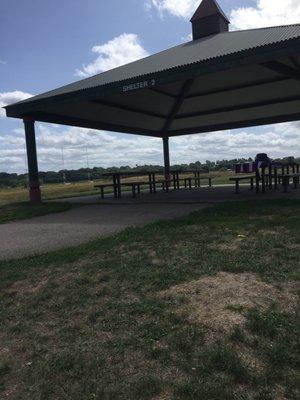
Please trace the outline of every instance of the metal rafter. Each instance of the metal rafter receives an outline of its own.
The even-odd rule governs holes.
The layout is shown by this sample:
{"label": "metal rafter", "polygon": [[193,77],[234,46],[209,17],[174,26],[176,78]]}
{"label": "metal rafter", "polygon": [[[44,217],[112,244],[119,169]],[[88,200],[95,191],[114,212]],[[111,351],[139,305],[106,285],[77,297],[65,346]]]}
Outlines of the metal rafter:
{"label": "metal rafter", "polygon": [[300,70],[291,67],[283,63],[276,61],[269,61],[271,62],[267,62],[260,64],[264,67],[268,69],[278,73],[296,80],[300,80]]}
{"label": "metal rafter", "polygon": [[168,132],[171,125],[178,113],[190,89],[194,81],[194,79],[188,79],[183,85],[181,90],[174,104],[170,114],[169,115],[163,127],[162,132],[164,135],[168,136]]}
{"label": "metal rafter", "polygon": [[295,68],[300,71],[300,64],[298,60],[295,56],[291,56],[290,59],[292,62]]}

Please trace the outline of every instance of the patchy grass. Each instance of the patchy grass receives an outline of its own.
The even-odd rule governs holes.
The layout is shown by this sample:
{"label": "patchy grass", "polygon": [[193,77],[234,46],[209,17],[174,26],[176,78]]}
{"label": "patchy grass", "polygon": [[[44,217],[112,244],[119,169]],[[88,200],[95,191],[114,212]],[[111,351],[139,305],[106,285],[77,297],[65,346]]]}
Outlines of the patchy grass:
{"label": "patchy grass", "polygon": [[6,205],[0,207],[0,224],[6,223],[11,221],[18,220],[28,219],[52,213],[57,213],[61,212],[66,211],[74,207],[74,205],[67,203],[54,203],[56,202],[46,203],[34,204],[27,202],[17,203]]}
{"label": "patchy grass", "polygon": [[[174,221],[156,223],[143,228],[129,229],[117,235],[71,249],[13,261],[1,262],[0,267],[0,344],[0,395],[5,399],[56,400],[60,399],[173,400],[282,400],[299,398],[297,382],[299,378],[298,329],[296,298],[296,283],[300,260],[298,244],[300,240],[300,201],[271,201],[222,204]],[[211,319],[208,311],[202,319],[197,311],[208,308],[212,306]],[[222,324],[215,323],[218,311],[222,317]],[[211,292],[205,286],[210,286],[214,297],[205,296]],[[229,245],[235,242],[234,251]]]}
{"label": "patchy grass", "polygon": [[[162,295],[170,299],[184,298],[185,300],[182,306],[178,306],[177,312],[192,322],[204,323],[214,330],[222,330],[228,332],[235,326],[243,325],[245,321],[245,316],[235,311],[258,307],[264,310],[272,301],[278,303],[284,309],[289,310],[293,310],[297,303],[297,297],[295,294],[295,288],[291,288],[291,284],[285,284],[279,289],[268,283],[262,281],[256,274],[244,273],[239,274],[224,272],[219,272],[212,276],[201,277],[200,279],[173,286],[169,289],[163,292]],[[226,308],[223,307],[225,302]]]}

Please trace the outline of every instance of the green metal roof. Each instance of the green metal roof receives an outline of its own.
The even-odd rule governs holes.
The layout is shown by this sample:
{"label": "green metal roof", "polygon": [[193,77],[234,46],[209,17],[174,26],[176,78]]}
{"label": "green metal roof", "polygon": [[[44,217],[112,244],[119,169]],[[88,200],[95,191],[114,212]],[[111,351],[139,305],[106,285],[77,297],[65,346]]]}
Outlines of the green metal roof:
{"label": "green metal roof", "polygon": [[221,33],[183,44],[140,60],[65,86],[6,107],[7,116],[18,118],[30,117],[38,121],[84,127],[93,129],[131,133],[160,137],[238,128],[299,120],[300,116],[300,24],[292,25]]}
{"label": "green metal roof", "polygon": [[[56,96],[64,95],[106,86],[112,84],[121,83],[130,80],[148,76],[154,77],[158,73],[168,71],[175,71],[180,68],[198,64],[200,74],[202,65],[210,60],[210,65],[215,61],[225,60],[227,56],[238,55],[241,59],[244,53],[250,50],[266,50],[270,47],[274,48],[274,45],[287,44],[295,42],[300,46],[300,24],[291,25],[249,30],[227,32],[214,35],[197,40],[188,42],[145,58],[131,63],[70,84],[59,88],[33,97],[17,104],[23,104],[35,102],[42,99],[53,98]],[[15,105],[6,106],[7,111]]]}

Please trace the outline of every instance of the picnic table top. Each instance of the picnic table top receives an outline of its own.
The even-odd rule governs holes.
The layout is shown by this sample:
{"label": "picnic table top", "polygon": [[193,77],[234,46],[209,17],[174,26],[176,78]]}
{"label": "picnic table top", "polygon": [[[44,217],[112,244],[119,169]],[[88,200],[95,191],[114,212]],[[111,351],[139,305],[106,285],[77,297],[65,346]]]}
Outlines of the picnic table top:
{"label": "picnic table top", "polygon": [[[287,167],[287,166],[291,167],[300,165],[300,163],[295,161],[295,162],[282,161],[270,160],[269,165],[280,167]],[[254,161],[247,161],[243,162],[239,162],[234,164],[235,165],[248,164],[252,164],[256,162]]]}
{"label": "picnic table top", "polygon": [[[149,170],[147,171],[136,171],[138,172],[128,171],[108,172],[101,174],[101,176],[106,177],[115,176],[122,177],[143,176],[149,175],[152,174],[164,174],[164,170]],[[202,169],[181,170],[175,170],[171,169],[170,174],[177,173],[206,173],[208,172]]]}
{"label": "picnic table top", "polygon": [[229,180],[233,180],[231,181],[237,180],[241,180],[252,179],[256,177],[256,175],[254,174],[250,173],[247,175],[238,175],[238,174],[235,176],[229,177]]}
{"label": "picnic table top", "polygon": [[293,172],[290,173],[278,174],[278,177],[300,177],[300,173],[291,173]]}
{"label": "picnic table top", "polygon": [[115,176],[125,176],[123,177],[130,176],[144,176],[149,174],[153,172],[148,171],[138,172],[129,172],[123,171],[125,172],[120,171],[118,172],[107,172],[100,175],[104,177]]}

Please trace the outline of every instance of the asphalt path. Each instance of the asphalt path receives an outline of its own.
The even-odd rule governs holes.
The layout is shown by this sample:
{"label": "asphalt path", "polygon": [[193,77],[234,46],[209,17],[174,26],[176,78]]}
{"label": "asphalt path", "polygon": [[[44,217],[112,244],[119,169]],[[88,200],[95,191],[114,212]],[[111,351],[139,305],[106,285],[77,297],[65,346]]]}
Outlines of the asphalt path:
{"label": "asphalt path", "polygon": [[159,220],[171,219],[186,215],[195,210],[205,207],[205,204],[146,204],[113,205],[95,204],[79,207],[65,212],[38,217],[27,220],[17,221],[0,225],[0,259],[4,260],[22,257],[22,256],[39,254],[58,249],[71,247],[102,237],[117,233],[129,227],[140,226]]}

